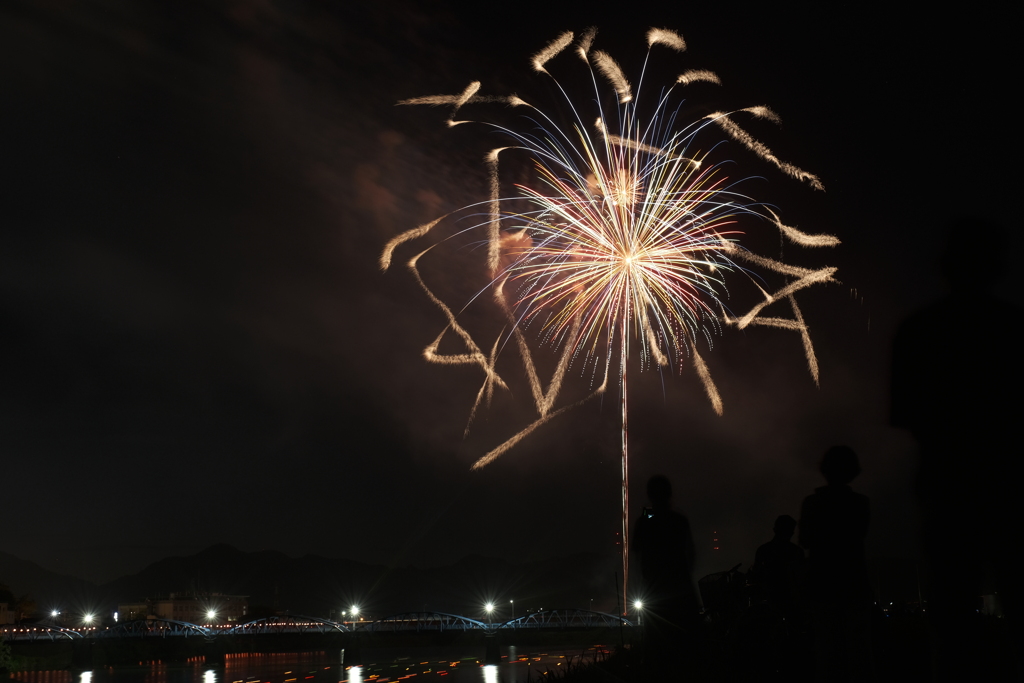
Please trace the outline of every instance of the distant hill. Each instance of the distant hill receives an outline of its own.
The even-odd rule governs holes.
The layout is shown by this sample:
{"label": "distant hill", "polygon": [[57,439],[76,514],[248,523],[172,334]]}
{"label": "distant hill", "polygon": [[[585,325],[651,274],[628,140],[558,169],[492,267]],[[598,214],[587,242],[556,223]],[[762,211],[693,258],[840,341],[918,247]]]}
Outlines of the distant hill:
{"label": "distant hill", "polygon": [[615,562],[584,554],[522,564],[478,556],[468,556],[451,565],[429,569],[388,567],[311,555],[293,559],[275,550],[246,553],[228,545],[215,545],[189,557],[166,558],[150,565],[137,574],[121,578],[99,587],[106,602],[110,603],[187,591],[216,592],[249,596],[249,604],[254,611],[283,611],[325,617],[356,604],[376,617],[401,611],[435,610],[470,615],[480,613],[481,607],[488,600],[500,601],[501,613],[509,613],[511,599],[521,615],[526,608],[578,606],[587,608],[590,599],[613,610]]}
{"label": "distant hill", "polygon": [[83,609],[95,602],[98,594],[97,587],[89,582],[75,577],[54,573],[30,561],[24,560],[8,553],[0,552],[0,583],[7,585],[15,596],[28,595],[35,600],[38,610],[47,612],[53,609]]}
{"label": "distant hill", "polygon": [[602,611],[614,611],[616,558],[582,554],[520,564],[476,555],[467,556],[450,565],[426,569],[411,567],[395,568],[311,555],[295,559],[277,551],[243,552],[227,544],[217,544],[191,556],[163,558],[134,574],[97,586],[79,579],[58,575],[10,555],[0,554],[0,581],[7,583],[16,594],[30,593],[43,611],[56,604],[60,609],[85,611],[113,609],[119,603],[163,596],[173,592],[213,592],[249,596],[250,613],[286,612],[327,617],[358,604],[364,613],[376,617],[399,612],[428,610],[482,617],[482,604],[493,600],[497,608],[494,619],[507,619],[513,608],[518,616],[530,609],[591,606]]}
{"label": "distant hill", "polygon": [[472,554],[450,565],[423,569],[411,566],[396,568],[313,555],[296,558],[274,551],[246,553],[222,543],[190,556],[164,558],[131,575],[98,587],[98,596],[104,605],[191,591],[247,595],[252,613],[283,611],[327,617],[355,604],[370,615],[379,616],[400,611],[434,610],[481,616],[481,605],[493,599],[499,607],[495,617],[508,617],[513,606],[518,614],[543,607],[589,607],[593,597],[595,609],[614,609],[614,575],[617,558],[583,554],[521,564]]}

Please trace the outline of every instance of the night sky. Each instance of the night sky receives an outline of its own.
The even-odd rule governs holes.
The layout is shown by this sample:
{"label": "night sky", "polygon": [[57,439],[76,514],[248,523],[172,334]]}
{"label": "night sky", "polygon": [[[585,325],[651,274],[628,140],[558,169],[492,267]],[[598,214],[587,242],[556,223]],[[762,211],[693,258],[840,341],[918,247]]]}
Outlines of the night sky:
{"label": "night sky", "polygon": [[[729,152],[788,225],[837,235],[844,243],[833,251],[786,250],[786,259],[807,266],[837,265],[840,284],[816,287],[798,296],[821,363],[821,388],[814,388],[796,334],[774,329],[728,330],[705,356],[725,401],[725,416],[716,417],[693,373],[630,376],[634,519],[649,475],[662,471],[676,484],[675,506],[691,518],[698,548],[697,576],[751,561],[778,514],[798,515],[801,499],[818,486],[817,459],[831,444],[846,443],[860,453],[864,472],[853,487],[871,497],[873,514],[868,550],[874,557],[917,557],[913,440],[888,424],[888,361],[895,325],[944,291],[935,263],[953,218],[980,214],[1008,227],[1011,244],[990,244],[983,235],[961,235],[964,278],[987,266],[992,250],[1019,255],[1020,140],[1010,17],[971,2],[971,15],[916,15],[861,2],[844,11],[810,3],[630,3],[550,11],[549,3],[352,3],[283,1],[13,1],[0,8],[0,469],[4,510],[0,550],[89,580],[107,581],[167,555],[192,553],[214,543],[399,565],[439,565],[471,553],[530,560],[583,550],[613,554],[619,517],[618,412],[614,394],[565,414],[479,473],[468,471],[472,461],[530,422],[531,402],[511,347],[500,366],[513,381],[463,440],[462,432],[481,377],[479,370],[426,364],[420,352],[440,333],[445,320],[401,266],[382,274],[376,262],[384,243],[401,232],[488,196],[482,155],[496,143],[481,127],[444,128],[444,110],[394,106],[402,98],[459,92],[476,79],[488,94],[518,93],[534,101],[555,102],[549,82],[529,70],[529,56],[563,30],[599,26],[597,45],[617,57],[630,76],[644,57],[646,28],[665,25],[687,38],[687,54],[659,53],[666,74],[704,67],[720,74],[724,87],[693,86],[693,103],[709,110],[768,104],[784,123],[746,125],[782,158],[819,175],[827,191],[816,193],[732,144]],[[485,282],[480,251],[456,244],[424,270],[439,296],[458,309]],[[959,335],[985,335],[985,324],[966,311],[949,325],[950,364],[970,362],[955,353]],[[501,321],[485,301],[466,311],[466,323],[487,332]],[[1006,299],[1021,300],[1019,263],[998,286]],[[567,397],[590,380],[574,372]],[[417,251],[408,244],[397,252],[399,265]]]}

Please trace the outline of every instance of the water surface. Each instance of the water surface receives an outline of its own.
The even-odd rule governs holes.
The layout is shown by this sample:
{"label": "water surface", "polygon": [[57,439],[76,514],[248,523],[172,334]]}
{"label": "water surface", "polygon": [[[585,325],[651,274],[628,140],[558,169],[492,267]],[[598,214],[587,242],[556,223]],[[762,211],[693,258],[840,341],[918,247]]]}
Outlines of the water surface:
{"label": "water surface", "polygon": [[345,665],[339,652],[282,653],[228,655],[223,666],[211,668],[201,657],[187,662],[146,662],[133,666],[106,667],[90,671],[37,671],[12,673],[8,680],[20,683],[398,683],[526,683],[605,656],[608,650],[599,645],[586,648],[570,649],[530,649],[511,646],[501,649],[501,664],[484,665],[483,652],[445,648],[421,648],[402,650],[364,649],[360,666]]}

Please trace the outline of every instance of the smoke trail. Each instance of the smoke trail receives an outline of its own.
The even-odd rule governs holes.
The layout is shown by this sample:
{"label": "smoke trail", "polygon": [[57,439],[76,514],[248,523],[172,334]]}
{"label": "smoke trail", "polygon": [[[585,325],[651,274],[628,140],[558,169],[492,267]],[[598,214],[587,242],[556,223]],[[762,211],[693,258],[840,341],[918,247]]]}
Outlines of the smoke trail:
{"label": "smoke trail", "polygon": [[394,250],[402,243],[424,236],[435,226],[451,214],[446,214],[436,220],[400,234],[387,243],[379,260],[379,264],[383,272],[387,271],[390,266]]}
{"label": "smoke trail", "polygon": [[471,466],[472,471],[481,469],[511,449],[538,428],[562,414],[587,402],[599,396],[606,391],[607,377],[600,387],[588,396],[580,400],[562,407],[552,413],[540,418],[503,443],[480,458]]}
{"label": "smoke trail", "polygon": [[532,63],[535,70],[539,72],[548,73],[545,68],[545,64],[571,44],[574,38],[574,33],[567,30],[534,55],[532,59]]}
{"label": "smoke trail", "polygon": [[583,34],[578,42],[578,53],[585,61],[591,48],[597,33],[597,27],[589,27]]}
{"label": "smoke trail", "polygon": [[817,360],[809,334],[809,329],[805,322],[800,309],[795,298],[791,293],[788,297],[796,319],[799,324],[802,339],[809,370],[814,380],[816,386],[820,386],[819,379],[819,369]]}
{"label": "smoke trail", "polygon": [[462,93],[459,95],[441,95],[425,96],[400,100],[396,105],[425,105],[436,106],[452,104],[485,103],[505,103],[515,106],[528,104],[515,95],[507,96],[479,95],[473,95],[464,101]]}
{"label": "smoke trail", "polygon": [[836,236],[823,234],[811,235],[798,230],[795,228],[782,224],[778,216],[772,210],[766,209],[772,218],[774,223],[781,233],[793,242],[802,246],[811,247],[832,247],[841,244],[840,240]]}
{"label": "smoke trail", "polygon": [[436,352],[446,330],[442,331],[434,341],[424,349],[423,356],[429,362],[452,365],[465,364],[476,364],[482,368],[489,379],[503,388],[508,388],[504,381],[496,373],[493,366],[483,354],[471,336],[457,321],[451,310],[445,303],[435,296],[422,279],[417,267],[417,262],[429,249],[418,254],[408,262],[408,267],[413,274],[417,282],[432,302],[440,308],[447,318],[449,327],[462,339],[470,353],[466,354],[446,355],[441,355]]}
{"label": "smoke trail", "polygon": [[668,29],[651,27],[647,34],[647,38],[648,46],[651,47],[656,44],[664,45],[679,52],[684,52],[686,49],[686,44],[682,37],[677,33]]}
{"label": "smoke trail", "polygon": [[709,70],[689,70],[678,76],[676,83],[684,85],[700,81],[721,85],[721,80],[715,73]]}
{"label": "smoke trail", "polygon": [[619,66],[612,57],[603,51],[598,50],[593,53],[593,59],[598,69],[609,81],[619,96],[619,103],[627,103],[633,99],[630,85]]}
{"label": "smoke trail", "polygon": [[[824,188],[818,177],[786,162],[780,160],[764,145],[755,139],[730,119],[728,114],[721,112],[714,112],[705,117],[714,121],[729,135],[752,151],[762,159],[774,165],[786,174],[796,179],[807,182],[816,189],[824,191]],[[768,109],[761,106],[742,110],[764,118],[768,118],[777,122],[778,118]]]}
{"label": "smoke trail", "polygon": [[714,410],[719,416],[723,415],[723,403],[717,388],[712,379],[709,371],[703,359],[694,347],[692,350],[695,368],[700,378]]}

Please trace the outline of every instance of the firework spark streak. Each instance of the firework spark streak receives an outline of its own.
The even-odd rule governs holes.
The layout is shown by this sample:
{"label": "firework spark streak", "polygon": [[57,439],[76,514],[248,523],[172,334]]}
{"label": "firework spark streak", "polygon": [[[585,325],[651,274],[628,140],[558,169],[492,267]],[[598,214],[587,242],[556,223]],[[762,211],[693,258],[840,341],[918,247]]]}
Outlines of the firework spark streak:
{"label": "firework spark streak", "polygon": [[[483,121],[509,138],[510,145],[492,150],[484,159],[490,174],[490,189],[483,220],[474,227],[486,234],[488,267],[495,301],[509,324],[485,353],[452,311],[425,283],[416,265],[430,248],[407,261],[417,283],[444,315],[448,324],[423,352],[427,362],[478,366],[485,377],[470,412],[467,432],[481,406],[489,405],[495,390],[509,388],[495,368],[499,350],[509,340],[517,347],[538,418],[478,459],[472,467],[478,469],[500,457],[541,426],[569,410],[605,393],[615,367],[621,396],[623,599],[628,586],[628,414],[627,369],[630,357],[638,356],[642,365],[680,371],[690,361],[716,413],[723,414],[723,400],[697,347],[725,327],[767,326],[799,332],[812,378],[818,384],[818,365],[806,322],[794,295],[817,283],[834,282],[835,267],[805,268],[748,252],[739,244],[740,224],[770,224],[785,240],[803,247],[831,247],[840,243],[833,235],[809,234],[783,224],[776,214],[740,193],[725,176],[722,165],[697,148],[697,135],[717,130],[781,172],[816,189],[823,189],[819,178],[782,160],[732,120],[744,114],[778,123],[775,113],[763,106],[713,113],[681,127],[668,104],[674,89],[696,83],[721,84],[716,73],[699,69],[685,71],[658,95],[652,115],[643,115],[638,104],[642,74],[635,92],[618,63],[606,52],[591,49],[596,33],[592,28],[578,38],[571,32],[563,33],[532,57],[533,69],[555,81],[575,119],[571,127],[560,127],[541,109],[516,96],[480,95],[481,83],[472,82],[459,94],[411,98],[399,103],[450,107],[448,126],[470,122],[455,119],[464,106],[492,103],[525,108],[531,125],[526,133]],[[551,71],[553,61],[574,44],[593,85],[598,118],[587,121]],[[575,362],[602,372],[600,385],[585,398],[556,407],[568,368]],[[763,296],[745,314],[733,315],[724,303],[726,278],[747,277]],[[533,181],[504,194],[498,167],[508,155],[525,156],[533,170]],[[541,342],[559,351],[558,363],[545,388],[525,329],[539,327]],[[446,216],[392,238],[379,260],[385,271],[400,244],[428,236]],[[648,31],[648,61],[653,50],[684,52],[687,45],[676,32],[661,28]],[[438,348],[449,329],[463,341],[465,354],[440,354]],[[787,282],[771,293],[753,269],[782,276]],[[598,74],[613,89],[617,102],[607,118]],[[763,309],[778,302],[788,303],[793,317],[761,316]]]}

